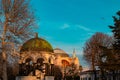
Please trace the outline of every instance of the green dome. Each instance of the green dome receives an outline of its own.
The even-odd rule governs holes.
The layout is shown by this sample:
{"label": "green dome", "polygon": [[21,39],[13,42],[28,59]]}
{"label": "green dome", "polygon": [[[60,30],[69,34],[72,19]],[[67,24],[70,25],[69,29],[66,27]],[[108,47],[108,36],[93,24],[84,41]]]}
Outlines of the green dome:
{"label": "green dome", "polygon": [[40,51],[53,52],[53,49],[49,42],[48,42],[45,40],[41,38],[35,37],[37,38],[33,38],[24,43],[22,47],[21,48],[20,52],[29,51]]}

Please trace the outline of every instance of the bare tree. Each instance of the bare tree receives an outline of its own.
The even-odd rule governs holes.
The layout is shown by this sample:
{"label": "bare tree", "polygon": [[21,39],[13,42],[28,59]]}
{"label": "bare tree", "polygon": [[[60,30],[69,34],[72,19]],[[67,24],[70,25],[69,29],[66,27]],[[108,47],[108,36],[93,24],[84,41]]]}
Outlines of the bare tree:
{"label": "bare tree", "polygon": [[2,55],[0,53],[0,78],[2,78],[2,61],[3,63],[2,59]]}
{"label": "bare tree", "polygon": [[113,40],[112,37],[108,36],[107,34],[103,34],[103,33],[98,32],[94,34],[85,44],[84,49],[83,47],[84,53],[84,57],[86,60],[90,65],[92,67],[93,71],[95,70],[95,66],[99,66],[100,58],[101,60],[100,55],[102,55],[102,49],[99,47],[102,46],[109,48],[113,45],[112,44]]}
{"label": "bare tree", "polygon": [[2,57],[4,61],[3,64],[3,80],[7,80],[7,73],[6,66],[7,68],[6,64],[7,60],[6,49],[5,51],[6,47],[6,45],[8,42],[19,43],[17,42],[22,42],[22,40],[24,40],[30,37],[30,36],[35,25],[35,20],[33,14],[33,13],[30,8],[29,6],[29,2],[31,1],[27,0],[0,0],[0,32],[2,35],[0,37],[1,41],[0,39],[1,44],[2,56]]}

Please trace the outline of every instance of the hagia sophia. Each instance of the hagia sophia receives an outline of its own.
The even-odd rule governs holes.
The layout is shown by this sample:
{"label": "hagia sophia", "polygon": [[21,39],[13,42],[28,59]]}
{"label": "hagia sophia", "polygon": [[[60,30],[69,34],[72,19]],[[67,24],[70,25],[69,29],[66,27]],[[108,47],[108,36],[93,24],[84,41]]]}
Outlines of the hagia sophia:
{"label": "hagia sophia", "polygon": [[[38,34],[36,34],[36,36],[34,38],[30,39],[23,44],[20,50],[20,54],[19,67],[19,76],[37,76],[38,80],[40,77],[40,80],[44,80],[44,77],[47,76],[54,76],[56,72],[55,67],[56,65],[60,70],[62,75],[61,76],[62,79],[65,75],[71,75],[79,73],[82,67],[80,64],[80,62],[77,56],[76,55],[75,49],[73,50],[73,54],[70,58],[69,54],[68,54],[64,51],[62,49],[58,48],[53,49],[52,45],[47,41],[45,39],[41,38],[38,37]],[[25,79],[19,79],[22,80],[27,80]],[[33,80],[32,78],[31,80]]]}

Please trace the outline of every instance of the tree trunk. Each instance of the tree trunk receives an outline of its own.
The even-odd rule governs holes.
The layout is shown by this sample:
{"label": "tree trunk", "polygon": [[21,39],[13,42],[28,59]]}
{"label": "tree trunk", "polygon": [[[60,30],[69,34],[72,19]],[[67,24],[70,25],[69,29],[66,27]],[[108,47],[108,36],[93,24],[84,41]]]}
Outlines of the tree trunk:
{"label": "tree trunk", "polygon": [[2,70],[3,73],[2,78],[3,76],[3,80],[7,80],[7,58],[5,50],[5,39],[7,28],[7,22],[6,20],[3,27],[2,40],[2,52],[3,64],[3,72]]}
{"label": "tree trunk", "polygon": [[7,68],[6,61],[4,61],[3,64],[3,76],[2,74],[3,80],[7,80],[7,70],[6,66]]}
{"label": "tree trunk", "polygon": [[93,54],[92,52],[92,67],[94,76],[94,80],[97,80],[97,78],[95,66],[95,57],[94,50],[92,50]]}
{"label": "tree trunk", "polygon": [[105,73],[105,72],[101,67],[100,69],[100,73],[101,71],[100,77],[101,75],[100,80],[106,80]]}
{"label": "tree trunk", "polygon": [[113,80],[116,80],[116,73],[114,69],[112,72],[113,78]]}
{"label": "tree trunk", "polygon": [[94,80],[97,80],[96,70],[93,70],[94,74]]}

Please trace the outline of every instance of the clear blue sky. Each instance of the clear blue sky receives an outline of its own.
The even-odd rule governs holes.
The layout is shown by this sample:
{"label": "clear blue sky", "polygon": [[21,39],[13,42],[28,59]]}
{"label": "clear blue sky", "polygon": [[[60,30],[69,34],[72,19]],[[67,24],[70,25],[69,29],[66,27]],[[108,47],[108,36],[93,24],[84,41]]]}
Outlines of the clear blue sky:
{"label": "clear blue sky", "polygon": [[102,32],[111,35],[111,32],[107,25],[109,25],[113,24],[113,20],[112,17],[119,9],[120,11],[120,0],[33,0],[31,1],[32,5],[31,5],[35,10],[35,15],[41,20],[38,20],[39,29],[36,31],[38,32],[40,37],[42,37],[51,43],[54,49],[55,48],[57,47],[62,49],[68,53],[71,54],[73,50],[75,47],[77,55],[80,59],[80,62],[84,67],[86,64],[82,58],[82,49],[84,45],[85,42],[96,32]]}

